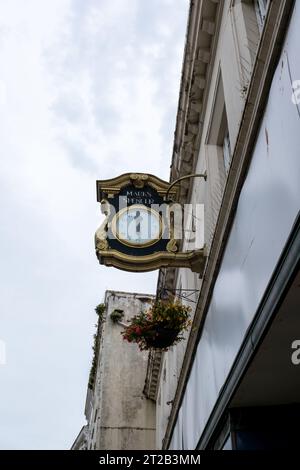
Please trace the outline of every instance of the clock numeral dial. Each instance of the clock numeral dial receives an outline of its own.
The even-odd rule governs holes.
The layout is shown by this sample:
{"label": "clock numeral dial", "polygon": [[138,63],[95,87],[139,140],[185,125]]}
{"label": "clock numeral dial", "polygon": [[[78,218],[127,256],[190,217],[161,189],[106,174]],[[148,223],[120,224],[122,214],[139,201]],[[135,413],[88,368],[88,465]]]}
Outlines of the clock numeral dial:
{"label": "clock numeral dial", "polygon": [[123,209],[118,213],[117,213],[112,222],[112,231],[115,237],[121,242],[130,246],[142,247],[151,245],[157,242],[161,238],[162,232],[162,222],[161,217],[158,212],[147,207],[148,206],[134,205]]}

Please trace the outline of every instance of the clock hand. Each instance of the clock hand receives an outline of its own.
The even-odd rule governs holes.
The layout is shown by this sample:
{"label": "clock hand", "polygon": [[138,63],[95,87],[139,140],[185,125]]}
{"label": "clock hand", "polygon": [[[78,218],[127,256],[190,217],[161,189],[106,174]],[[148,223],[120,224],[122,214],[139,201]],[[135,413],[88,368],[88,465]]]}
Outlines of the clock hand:
{"label": "clock hand", "polygon": [[140,235],[138,237],[140,240],[141,238],[141,223],[143,219],[144,218],[140,215],[140,211],[136,211],[136,215],[135,215],[134,219],[136,223],[136,234]]}

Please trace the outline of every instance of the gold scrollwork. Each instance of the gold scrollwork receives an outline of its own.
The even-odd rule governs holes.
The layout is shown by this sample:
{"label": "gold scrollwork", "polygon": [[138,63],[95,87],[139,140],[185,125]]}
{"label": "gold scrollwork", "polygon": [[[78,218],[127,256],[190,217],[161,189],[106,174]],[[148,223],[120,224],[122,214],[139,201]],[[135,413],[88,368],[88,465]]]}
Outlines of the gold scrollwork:
{"label": "gold scrollwork", "polygon": [[131,272],[144,272],[151,271],[162,268],[173,268],[177,267],[190,268],[194,272],[199,273],[201,277],[203,275],[207,254],[205,248],[199,250],[195,250],[188,252],[181,252],[171,253],[166,251],[160,252],[156,252],[150,255],[140,256],[128,255],[113,249],[111,249],[105,253],[105,256],[102,255],[98,256],[100,263],[109,266],[113,266],[119,269]]}
{"label": "gold scrollwork", "polygon": [[145,184],[149,177],[147,174],[143,174],[133,173],[129,175],[133,185],[137,188],[143,188]]}
{"label": "gold scrollwork", "polygon": [[96,253],[99,253],[101,251],[107,251],[109,248],[109,244],[107,240],[107,230],[109,215],[110,213],[109,204],[107,200],[103,199],[100,204],[101,204],[101,212],[105,214],[106,217],[100,226],[97,230],[95,234],[95,245]]}
{"label": "gold scrollwork", "polygon": [[107,251],[109,249],[109,245],[107,240],[105,239],[97,239],[96,242],[96,251],[97,253],[101,251]]}
{"label": "gold scrollwork", "polygon": [[177,240],[173,239],[171,239],[168,243],[166,247],[167,251],[170,253],[174,253],[178,251],[178,245]]}
{"label": "gold scrollwork", "polygon": [[130,173],[126,173],[114,178],[105,180],[97,180],[97,199],[99,203],[103,198],[107,198],[109,195],[113,196],[119,193],[123,187],[133,184],[137,189],[143,188],[146,184],[156,190],[161,197],[165,198],[167,191],[171,199],[176,199],[179,194],[179,184],[174,185],[170,190],[170,182],[162,180],[154,175],[134,172]]}

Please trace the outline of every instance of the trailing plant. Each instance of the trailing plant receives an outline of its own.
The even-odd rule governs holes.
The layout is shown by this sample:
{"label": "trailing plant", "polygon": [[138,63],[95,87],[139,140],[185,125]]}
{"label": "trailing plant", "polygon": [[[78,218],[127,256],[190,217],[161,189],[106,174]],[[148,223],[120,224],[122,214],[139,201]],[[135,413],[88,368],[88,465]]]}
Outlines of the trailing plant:
{"label": "trailing plant", "polygon": [[100,303],[100,304],[96,306],[95,311],[101,320],[102,320],[104,311],[105,311],[105,305],[104,303]]}
{"label": "trailing plant", "polygon": [[121,333],[125,341],[137,343],[141,350],[146,350],[152,348],[156,348],[165,349],[170,346],[179,342],[184,337],[179,334],[188,329],[191,323],[190,318],[190,307],[185,305],[178,301],[168,302],[156,301],[149,310],[140,313],[132,318],[130,323]]}
{"label": "trailing plant", "polygon": [[96,305],[95,312],[97,313],[98,317],[98,321],[96,325],[97,329],[97,332],[93,335],[93,339],[94,339],[92,348],[93,352],[92,365],[90,371],[88,384],[88,388],[92,390],[94,388],[97,369],[98,358],[99,354],[100,338],[100,326],[103,319],[103,315],[105,310],[105,304],[102,303],[97,306]]}

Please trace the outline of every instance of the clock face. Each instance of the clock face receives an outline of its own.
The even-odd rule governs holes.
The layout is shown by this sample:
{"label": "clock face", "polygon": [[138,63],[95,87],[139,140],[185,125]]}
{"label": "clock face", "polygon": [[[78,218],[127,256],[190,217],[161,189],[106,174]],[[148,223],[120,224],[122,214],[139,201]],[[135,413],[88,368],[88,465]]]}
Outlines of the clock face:
{"label": "clock face", "polygon": [[161,238],[162,232],[162,224],[160,214],[143,205],[133,205],[123,209],[116,214],[112,222],[112,231],[114,236],[121,242],[127,245],[137,247],[143,247],[151,245],[157,242]]}

